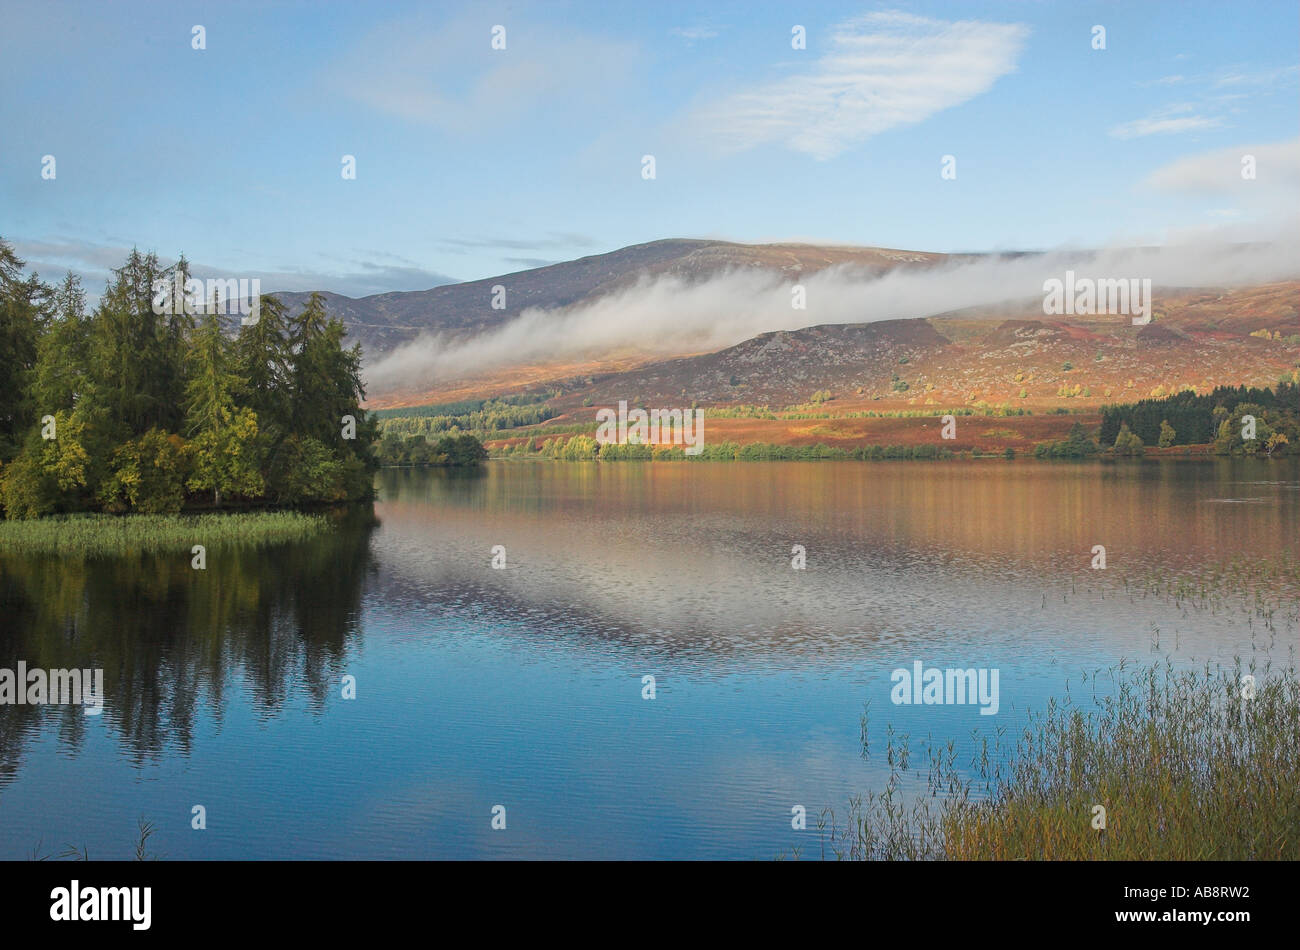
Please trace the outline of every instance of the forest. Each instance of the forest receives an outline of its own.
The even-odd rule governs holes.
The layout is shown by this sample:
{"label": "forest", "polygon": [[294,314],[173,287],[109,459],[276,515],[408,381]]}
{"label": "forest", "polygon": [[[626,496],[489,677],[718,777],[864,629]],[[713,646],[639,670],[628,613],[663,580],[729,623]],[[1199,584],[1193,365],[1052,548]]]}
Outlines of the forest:
{"label": "forest", "polygon": [[[1103,406],[1099,439],[1103,445],[1113,445],[1125,426],[1146,445],[1195,445],[1213,443],[1217,454],[1246,455],[1283,455],[1300,449],[1300,387],[1283,378],[1275,388],[1219,387],[1204,395],[1188,389],[1161,399],[1146,399],[1129,404]],[[1255,417],[1255,438],[1244,440],[1241,436],[1244,416]]]}
{"label": "forest", "polygon": [[436,442],[431,442],[423,435],[412,435],[403,440],[397,433],[385,432],[382,439],[376,445],[375,450],[380,466],[475,466],[487,458],[488,454],[482,443],[474,435],[467,433],[443,436]]}
{"label": "forest", "polygon": [[91,310],[79,279],[71,273],[54,286],[29,273],[9,244],[0,239],[0,507],[9,520],[72,512],[169,514],[194,509],[307,506],[371,499],[375,426],[362,409],[361,346],[344,347],[344,323],[327,315],[323,296],[312,295],[302,312],[293,317],[274,295],[260,296],[255,321],[232,319],[210,302],[158,308],[155,291],[162,281],[184,288],[191,275],[186,259],[164,268],[155,254],[132,250]]}
{"label": "forest", "polygon": [[378,421],[383,435],[426,435],[452,431],[489,432],[543,423],[556,415],[556,410],[543,404],[548,394],[528,394],[397,409],[378,410],[373,413],[374,418]]}

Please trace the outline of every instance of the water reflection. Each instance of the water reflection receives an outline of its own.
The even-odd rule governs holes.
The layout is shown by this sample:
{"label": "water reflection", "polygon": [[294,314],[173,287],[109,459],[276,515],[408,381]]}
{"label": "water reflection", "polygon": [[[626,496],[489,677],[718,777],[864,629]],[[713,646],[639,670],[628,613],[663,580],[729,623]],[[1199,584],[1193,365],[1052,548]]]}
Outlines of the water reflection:
{"label": "water reflection", "polygon": [[[1153,627],[1167,629],[1186,651],[1218,655],[1269,648],[1295,618],[1286,596],[1300,585],[1295,539],[1300,533],[1300,503],[1295,466],[1221,462],[1153,464],[1009,464],[994,461],[966,463],[826,464],[809,463],[499,464],[488,479],[456,480],[420,471],[387,471],[380,478],[384,541],[379,554],[391,597],[480,611],[527,627],[697,658],[701,666],[726,662],[787,665],[810,657],[851,658],[892,643],[945,647],[1017,643],[1049,649],[1078,637],[1118,655],[1146,652]],[[1174,600],[1144,586],[1231,568],[1235,573],[1208,580],[1224,602],[1247,582],[1265,585],[1278,609],[1271,627],[1229,610],[1180,608],[1175,630],[1167,613]],[[494,545],[507,548],[507,570],[487,569]],[[807,551],[807,570],[792,570],[792,547]],[[1093,570],[1093,547],[1106,546],[1107,569]]]}
{"label": "water reflection", "polygon": [[[133,760],[141,761],[169,750],[188,753],[193,746],[195,720],[204,705],[220,720],[232,677],[239,676],[258,716],[275,715],[291,689],[306,693],[310,707],[319,708],[361,629],[360,601],[368,578],[374,571],[369,541],[376,523],[370,511],[336,516],[337,529],[309,542],[259,549],[209,548],[206,571],[192,570],[189,554],[87,560],[55,557],[0,558],[0,667],[14,669],[19,660],[44,669],[103,668],[107,700],[104,715]],[[46,722],[57,728],[63,746],[76,749],[88,724],[80,706],[12,706],[0,708],[0,778],[16,773],[23,740]]]}
{"label": "water reflection", "polygon": [[[174,858],[767,857],[808,843],[789,829],[792,802],[815,814],[883,782],[883,765],[861,758],[860,714],[869,701],[874,744],[883,746],[885,728],[964,746],[981,717],[975,707],[890,706],[890,671],[913,664],[1001,669],[999,725],[1011,728],[1082,671],[1168,656],[1178,664],[1295,658],[1300,596],[1300,463],[1045,464],[993,461],[960,463],[490,463],[481,472],[382,471],[376,510],[315,541],[260,551],[208,551],[207,572],[192,571],[187,554],[102,561],[0,558],[0,666],[105,669],[106,712],[87,718],[79,707],[0,706],[0,857],[22,857],[38,840],[84,844],[101,857],[126,857],[138,815],[157,820],[159,850]],[[509,803],[510,834],[490,831],[490,806]],[[208,807],[210,830],[193,834],[188,817],[195,801]],[[657,675],[658,699],[642,701],[640,677]],[[339,696],[344,673],[357,676],[357,701]],[[1090,569],[1095,544],[1107,546],[1107,570]],[[791,570],[792,545],[807,549],[807,570]],[[505,570],[490,567],[495,545],[506,548]]]}

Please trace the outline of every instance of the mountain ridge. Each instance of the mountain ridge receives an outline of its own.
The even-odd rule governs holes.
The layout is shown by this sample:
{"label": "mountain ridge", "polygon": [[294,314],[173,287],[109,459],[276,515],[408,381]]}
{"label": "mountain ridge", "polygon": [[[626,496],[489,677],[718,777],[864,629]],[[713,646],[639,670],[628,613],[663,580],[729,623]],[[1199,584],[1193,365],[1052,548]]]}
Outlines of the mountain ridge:
{"label": "mountain ridge", "polygon": [[[355,298],[322,290],[329,313],[343,320],[353,341],[360,342],[368,358],[372,360],[424,334],[440,334],[449,341],[462,340],[502,325],[529,308],[555,309],[589,301],[623,290],[648,277],[675,276],[688,282],[703,280],[729,270],[756,268],[792,275],[810,274],[830,266],[847,265],[880,274],[897,267],[935,266],[949,260],[974,257],[979,255],[953,255],[870,246],[793,243],[750,244],[708,239],[669,238],[642,243],[566,261],[465,282],[441,285],[422,291],[395,291]],[[299,312],[312,292],[298,291],[275,294],[294,313]],[[493,287],[504,286],[504,307],[493,309]]]}

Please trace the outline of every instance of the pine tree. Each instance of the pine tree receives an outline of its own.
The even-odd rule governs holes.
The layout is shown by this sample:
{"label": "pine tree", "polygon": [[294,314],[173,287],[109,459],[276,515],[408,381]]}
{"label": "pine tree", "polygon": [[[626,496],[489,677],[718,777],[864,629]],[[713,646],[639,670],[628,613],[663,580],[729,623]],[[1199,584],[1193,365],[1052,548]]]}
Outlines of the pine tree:
{"label": "pine tree", "polygon": [[235,346],[234,362],[236,374],[240,377],[239,401],[256,412],[264,429],[275,428],[281,435],[289,423],[287,398],[291,360],[287,311],[278,298],[272,295],[263,295],[259,303],[259,317],[256,322],[241,327]]}
{"label": "pine tree", "polygon": [[171,281],[173,288],[181,292],[174,294],[171,304],[159,318],[155,331],[158,335],[152,382],[156,397],[165,408],[159,415],[158,424],[170,431],[177,431],[183,426],[186,385],[184,373],[190,340],[196,325],[194,309],[185,298],[184,292],[191,276],[188,261],[182,254],[177,264],[160,275],[157,279]]}
{"label": "pine tree", "polygon": [[86,314],[85,295],[78,277],[70,272],[53,292],[45,331],[40,340],[32,390],[40,414],[52,413],[58,410],[71,410],[89,392],[88,351],[89,322]]}
{"label": "pine tree", "polygon": [[[312,294],[302,313],[291,323],[290,341],[293,363],[290,382],[291,430],[295,437],[317,441],[339,459],[347,463],[350,496],[363,490],[368,481],[367,471],[371,464],[369,447],[377,435],[377,424],[370,420],[361,405],[365,395],[362,379],[362,354],[359,344],[345,350],[343,343],[347,330],[341,320],[327,317],[323,294]],[[343,438],[344,417],[351,417],[355,429],[354,438]]]}
{"label": "pine tree", "polygon": [[134,248],[124,266],[113,271],[113,277],[91,320],[90,339],[91,380],[116,442],[124,442],[153,428],[178,429],[182,408],[172,380],[174,371],[165,366],[164,334],[159,332],[160,320],[153,308],[154,284],[164,274],[155,254],[142,255]]}
{"label": "pine tree", "polygon": [[219,430],[223,423],[223,410],[233,409],[235,392],[240,380],[230,369],[232,361],[230,344],[222,330],[220,319],[216,314],[209,312],[200,321],[190,341],[186,358],[188,380],[185,391],[185,432],[191,437],[208,430]]}
{"label": "pine tree", "polygon": [[187,449],[194,470],[186,484],[192,490],[212,491],[214,505],[221,506],[223,494],[259,495],[265,486],[261,473],[262,452],[257,415],[251,408],[236,408],[234,395],[240,384],[239,377],[229,369],[233,362],[232,344],[223,331],[220,317],[211,309],[200,322],[190,343],[187,355],[188,384],[186,390],[186,432],[193,439]]}
{"label": "pine tree", "polygon": [[0,239],[0,461],[8,461],[16,454],[24,432],[37,420],[33,414],[38,407],[34,406],[30,397],[31,377],[38,357],[38,342],[41,326],[40,312],[49,291],[34,274],[23,280],[21,273],[25,263],[16,256],[8,243]]}

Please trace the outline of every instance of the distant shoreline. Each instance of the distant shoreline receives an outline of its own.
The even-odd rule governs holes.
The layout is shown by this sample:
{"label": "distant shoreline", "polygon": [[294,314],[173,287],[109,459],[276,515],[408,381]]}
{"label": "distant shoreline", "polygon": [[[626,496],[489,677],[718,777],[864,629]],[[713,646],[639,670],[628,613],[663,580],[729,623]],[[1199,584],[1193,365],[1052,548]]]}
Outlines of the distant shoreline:
{"label": "distant shoreline", "polygon": [[[1214,454],[1211,446],[1180,446],[1173,450],[1154,450],[1142,455],[1119,455],[1108,449],[1090,456],[1077,458],[1038,458],[1031,452],[1007,456],[1003,453],[980,453],[961,451],[930,456],[884,455],[877,457],[860,457],[853,452],[818,455],[777,454],[767,455],[743,455],[723,458],[703,455],[696,457],[685,456],[680,452],[659,452],[652,456],[636,457],[609,457],[571,458],[533,453],[529,455],[490,455],[488,461],[560,461],[647,462],[684,461],[690,462],[817,461],[1017,461],[1054,462],[1103,461],[1128,462],[1250,460],[1273,462],[1282,462],[1295,456],[1277,456],[1271,459],[1266,456],[1231,456]],[[402,464],[382,467],[387,469],[447,467],[443,466]],[[800,446],[776,446],[776,448],[796,449]],[[1178,451],[1184,449],[1201,451]],[[870,448],[889,448],[874,446]]]}

